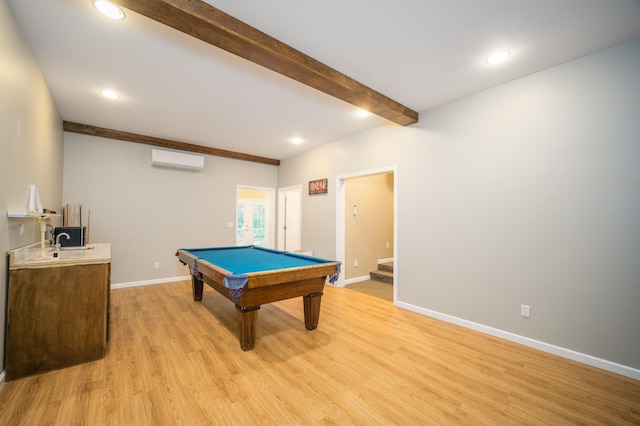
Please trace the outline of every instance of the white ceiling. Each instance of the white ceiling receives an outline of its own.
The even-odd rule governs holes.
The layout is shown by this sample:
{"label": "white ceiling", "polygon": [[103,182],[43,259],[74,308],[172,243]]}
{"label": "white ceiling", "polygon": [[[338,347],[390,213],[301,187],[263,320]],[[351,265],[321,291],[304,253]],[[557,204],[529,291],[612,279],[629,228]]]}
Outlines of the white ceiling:
{"label": "white ceiling", "polygon": [[[354,117],[355,107],[129,11],[124,21],[111,21],[96,12],[90,0],[7,0],[38,62],[64,120],[282,160],[308,149],[389,122],[376,116],[362,120]],[[420,113],[424,121],[427,109],[640,36],[640,0],[321,0],[206,0],[206,2]],[[497,49],[511,49],[512,60],[500,66],[485,65],[485,55]],[[120,91],[121,99],[111,102],[101,97],[98,90],[108,87]],[[306,142],[295,146],[288,140],[296,135]]]}

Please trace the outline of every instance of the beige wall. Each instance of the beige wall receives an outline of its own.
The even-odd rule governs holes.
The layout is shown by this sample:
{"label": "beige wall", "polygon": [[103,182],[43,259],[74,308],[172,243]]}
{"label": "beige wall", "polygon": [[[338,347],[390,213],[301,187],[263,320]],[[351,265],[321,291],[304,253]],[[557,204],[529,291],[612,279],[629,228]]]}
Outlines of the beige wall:
{"label": "beige wall", "polygon": [[[83,204],[86,210],[91,209],[91,242],[108,242],[112,244],[112,285],[159,281],[188,275],[188,271],[178,261],[174,254],[178,248],[187,248],[235,245],[236,199],[237,185],[270,188],[277,188],[277,167],[206,155],[204,171],[190,171],[155,167],[151,166],[151,146],[66,132],[64,144],[64,203]],[[155,262],[159,262],[159,268],[155,268]]]}
{"label": "beige wall", "polygon": [[[393,172],[352,178],[345,180],[345,264],[344,271],[346,279],[362,277],[377,269],[378,260],[393,258],[394,194]],[[354,260],[358,260],[358,267],[354,265]],[[353,208],[356,204],[356,214],[354,215]]]}
{"label": "beige wall", "polygon": [[[563,355],[584,354],[581,360],[605,360],[614,370],[620,364],[634,369],[640,378],[640,310],[636,307],[640,297],[640,166],[640,121],[637,116],[640,109],[640,39],[637,39],[424,112],[418,124],[407,127],[387,126],[364,132],[283,161],[278,172],[281,188],[324,176],[334,183],[337,177],[396,165],[397,215],[396,287],[398,305],[527,342],[532,345],[543,344],[546,349],[563,348]],[[333,258],[336,253],[336,193],[331,184],[329,197],[302,199],[303,246],[312,248],[322,257]],[[531,319],[520,317],[520,304],[531,305]]]}
{"label": "beige wall", "polygon": [[[5,253],[9,250],[39,241],[39,225],[32,219],[8,219],[6,211],[27,210],[28,204],[29,185],[34,183],[38,186],[44,208],[59,210],[62,203],[62,168],[63,142],[62,121],[39,69],[27,46],[8,6],[4,0],[0,1],[0,250],[3,254],[0,258],[0,304],[0,335],[4,346],[7,282],[5,273],[7,266]],[[4,350],[0,354],[0,365],[4,366]],[[53,225],[58,224],[54,218]]]}

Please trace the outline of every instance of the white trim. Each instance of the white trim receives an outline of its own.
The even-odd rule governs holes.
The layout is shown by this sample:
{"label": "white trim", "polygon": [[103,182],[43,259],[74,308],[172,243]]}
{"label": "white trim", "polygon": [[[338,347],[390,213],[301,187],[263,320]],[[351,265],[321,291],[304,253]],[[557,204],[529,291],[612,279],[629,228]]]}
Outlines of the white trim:
{"label": "white trim", "polygon": [[386,259],[379,259],[377,260],[377,264],[380,264],[394,262],[394,258],[388,258]]}
{"label": "white trim", "polygon": [[366,276],[362,276],[348,279],[344,279],[343,284],[343,286],[354,283],[359,282],[370,280],[370,275],[364,275]]}
{"label": "white trim", "polygon": [[140,281],[120,283],[111,285],[111,289],[116,289],[132,287],[151,285],[158,284],[173,282],[188,280],[190,280],[190,276],[180,276],[178,277],[174,277],[157,279]]}
{"label": "white trim", "polygon": [[5,376],[6,370],[2,370],[2,372],[0,374],[0,387],[2,387],[2,384],[3,386],[5,380]]}
{"label": "white trim", "polygon": [[423,308],[410,304],[396,301],[396,306],[421,314],[464,327],[520,344],[565,358],[598,368],[629,377],[633,379],[640,380],[640,369],[637,369],[599,358],[522,336],[449,315]]}
{"label": "white trim", "polygon": [[[345,207],[345,189],[344,189],[346,177],[342,176],[337,176],[336,179],[336,260],[345,266],[345,232],[346,228],[344,211]],[[337,287],[344,287],[345,283],[345,277],[344,279],[345,272],[344,271],[338,276],[338,280],[333,285]]]}

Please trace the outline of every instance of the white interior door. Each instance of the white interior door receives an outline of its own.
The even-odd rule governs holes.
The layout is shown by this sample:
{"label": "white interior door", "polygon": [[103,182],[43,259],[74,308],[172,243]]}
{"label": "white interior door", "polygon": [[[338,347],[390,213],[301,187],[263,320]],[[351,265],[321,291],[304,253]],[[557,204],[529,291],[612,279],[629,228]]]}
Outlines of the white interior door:
{"label": "white interior door", "polygon": [[301,185],[293,187],[285,188],[279,190],[279,207],[278,230],[278,249],[286,251],[296,251],[301,250]]}

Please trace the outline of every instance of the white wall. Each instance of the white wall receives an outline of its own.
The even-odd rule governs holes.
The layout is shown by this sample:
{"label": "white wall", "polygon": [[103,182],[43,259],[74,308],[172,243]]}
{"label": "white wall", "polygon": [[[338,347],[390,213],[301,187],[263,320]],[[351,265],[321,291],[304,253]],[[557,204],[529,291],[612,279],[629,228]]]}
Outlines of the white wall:
{"label": "white wall", "polygon": [[[228,222],[235,224],[236,184],[277,188],[277,167],[237,160],[205,155],[205,169],[199,172],[151,167],[151,146],[66,132],[64,144],[64,184],[63,203],[82,204],[85,210],[91,209],[91,242],[108,242],[112,244],[112,285],[159,281],[188,275],[188,271],[180,264],[175,255],[177,249],[214,246],[235,245],[235,229],[226,227]],[[160,262],[160,269],[153,268],[156,261]]]}
{"label": "white wall", "polygon": [[[63,142],[62,121],[39,69],[20,31],[6,2],[2,0],[0,6],[0,251],[4,254],[9,250],[40,241],[39,226],[35,220],[8,219],[6,211],[27,210],[30,183],[38,185],[44,207],[56,210],[61,207],[62,191],[62,160]],[[7,276],[5,272],[7,267],[7,256],[3,254],[0,258],[0,305],[0,336],[3,348],[5,333]],[[4,366],[4,349],[0,354],[0,367]],[[25,231],[20,235],[21,224]]]}
{"label": "white wall", "polygon": [[[422,113],[419,123],[407,128],[383,127],[351,137],[283,161],[279,171],[279,186],[287,186],[326,176],[333,183],[336,176],[397,164],[398,209],[397,298],[400,305],[432,314],[447,316],[531,339],[591,357],[633,368],[640,378],[640,310],[636,307],[640,297],[640,136],[640,39],[634,40]],[[335,257],[335,188],[330,187],[330,197],[318,198],[303,197],[303,246],[314,248],[320,257]],[[520,317],[520,304],[531,305],[531,319]]]}

